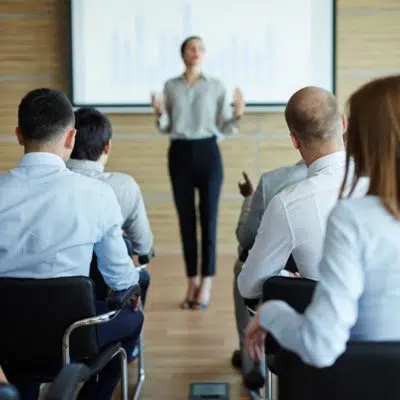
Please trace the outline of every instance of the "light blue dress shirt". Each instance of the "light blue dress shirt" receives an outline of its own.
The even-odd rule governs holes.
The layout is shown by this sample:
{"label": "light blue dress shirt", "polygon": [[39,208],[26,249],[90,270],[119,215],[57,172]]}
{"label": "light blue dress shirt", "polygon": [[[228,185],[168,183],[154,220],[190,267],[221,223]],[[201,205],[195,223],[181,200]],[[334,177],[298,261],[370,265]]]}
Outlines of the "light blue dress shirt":
{"label": "light blue dress shirt", "polygon": [[320,269],[320,279],[311,303],[304,314],[299,314],[283,301],[269,301],[262,306],[259,311],[261,325],[276,338],[280,345],[298,354],[304,362],[319,367],[331,366],[344,351],[348,340],[369,341],[400,341],[400,248],[399,244],[400,230],[400,221],[389,214],[376,196],[367,196],[362,198],[341,200],[333,210],[329,218]]}
{"label": "light blue dress shirt", "polygon": [[54,154],[46,153],[28,153],[22,159],[20,165],[0,178],[0,277],[33,278],[52,278],[72,276],[88,276],[93,249],[98,257],[98,266],[108,286],[114,290],[126,289],[138,282],[138,274],[127,252],[121,231],[122,219],[121,210],[114,193],[109,184],[74,173],[68,170],[63,160]]}

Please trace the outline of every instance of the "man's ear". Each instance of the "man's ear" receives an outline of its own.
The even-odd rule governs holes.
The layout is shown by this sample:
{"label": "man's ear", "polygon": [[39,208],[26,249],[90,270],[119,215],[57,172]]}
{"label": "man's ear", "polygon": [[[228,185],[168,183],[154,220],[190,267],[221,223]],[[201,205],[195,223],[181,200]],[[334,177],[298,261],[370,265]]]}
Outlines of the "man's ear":
{"label": "man's ear", "polygon": [[18,143],[19,145],[24,146],[24,142],[23,137],[21,131],[19,127],[16,127],[15,132],[16,138],[17,136]]}
{"label": "man's ear", "polygon": [[295,149],[299,149],[300,145],[300,143],[297,137],[296,133],[292,132],[291,131],[290,135],[292,142],[293,145]]}
{"label": "man's ear", "polygon": [[111,138],[108,143],[105,145],[104,149],[104,153],[105,155],[109,155],[111,150],[112,145],[111,144]]}
{"label": "man's ear", "polygon": [[66,134],[64,147],[69,150],[72,150],[74,146],[75,142],[76,130],[75,128],[70,128]]}

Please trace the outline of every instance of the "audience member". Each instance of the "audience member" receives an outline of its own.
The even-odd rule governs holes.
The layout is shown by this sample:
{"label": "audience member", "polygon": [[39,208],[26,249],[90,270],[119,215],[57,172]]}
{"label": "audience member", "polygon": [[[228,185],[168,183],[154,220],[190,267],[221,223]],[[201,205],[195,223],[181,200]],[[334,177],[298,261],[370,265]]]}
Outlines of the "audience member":
{"label": "audience member", "polygon": [[[318,270],[328,215],[336,203],[345,170],[345,158],[343,134],[346,129],[346,119],[341,115],[337,99],[326,90],[315,87],[306,87],[295,93],[290,99],[285,111],[286,120],[294,147],[299,150],[307,166],[307,178],[284,189],[271,200],[264,214],[253,246],[238,278],[238,289],[244,298],[257,298],[261,296],[263,283],[268,278],[281,273],[290,255],[292,255],[302,277],[317,280],[319,275]],[[367,182],[363,181],[355,191],[354,196],[365,194]]]}
{"label": "audience member", "polygon": [[248,250],[252,247],[263,215],[271,199],[284,188],[292,184],[305,179],[307,176],[307,168],[303,160],[294,165],[277,169],[263,174],[254,193],[252,184],[246,173],[244,173],[244,182],[239,184],[239,189],[244,199],[236,230],[236,234],[239,244],[239,256],[234,266],[234,279],[233,283],[234,305],[236,326],[239,338],[239,348],[233,352],[232,359],[232,363],[236,368],[241,368],[243,375],[247,374],[250,370],[254,368],[254,364],[249,359],[245,350],[245,335],[246,329],[250,321],[250,315],[238,288],[237,279],[242,269],[243,264],[247,257]]}
{"label": "audience member", "polygon": [[[329,216],[322,259],[319,265],[320,277],[311,303],[302,316],[282,301],[269,301],[261,307],[249,327],[246,342],[251,357],[256,360],[261,358],[266,331],[272,334],[281,346],[298,354],[305,363],[320,367],[329,367],[344,352],[349,339],[357,341],[400,341],[400,318],[398,312],[400,301],[400,247],[398,241],[400,231],[400,75],[372,81],[355,92],[349,99],[350,122],[348,127],[346,169],[340,195],[341,199]],[[371,178],[368,193],[364,198],[349,198],[345,185],[351,184],[351,195],[357,183],[365,176]],[[350,166],[352,158],[355,166],[353,175]]]}
{"label": "audience member", "polygon": [[[114,192],[121,208],[123,219],[121,228],[127,239],[131,242],[131,246],[134,253],[140,255],[150,255],[152,250],[153,238],[142,195],[139,186],[132,177],[126,174],[116,172],[108,173],[104,172],[111,150],[112,127],[108,118],[100,112],[92,108],[81,108],[75,112],[75,129],[77,130],[74,147],[70,159],[67,163],[67,167],[74,172],[82,174],[105,182],[110,185]],[[141,269],[139,281],[142,291],[142,302],[145,303],[146,295],[150,280],[149,275],[146,269]]]}
{"label": "audience member", "polygon": [[264,173],[261,177],[255,191],[250,193],[247,191],[244,192],[244,199],[236,230],[236,236],[240,246],[241,250],[245,252],[250,250],[254,244],[257,233],[259,227],[264,213],[269,203],[273,197],[286,187],[290,185],[306,179],[307,175],[307,167],[303,159],[296,164],[280,168]]}
{"label": "audience member", "polygon": [[[71,104],[63,93],[57,90],[43,88],[31,91],[22,100],[19,106],[16,133],[19,143],[24,146],[25,154],[18,166],[5,175],[0,176],[0,224],[1,228],[0,243],[0,277],[29,278],[43,279],[71,276],[88,276],[93,250],[97,254],[99,267],[108,286],[113,290],[124,290],[138,282],[138,274],[127,252],[121,232],[122,217],[120,208],[114,193],[106,183],[71,172],[66,167],[65,162],[69,157],[75,142],[74,114]],[[115,341],[121,342],[129,357],[135,345],[143,324],[143,314],[130,308],[124,308],[115,320],[97,327],[99,343],[102,346]],[[83,390],[82,398],[92,398],[97,390],[101,399],[110,399],[120,377],[119,359],[115,359],[100,373],[98,385],[88,385]],[[39,385],[19,386],[23,399],[37,399]],[[105,303],[97,303],[98,314],[108,311]]]}

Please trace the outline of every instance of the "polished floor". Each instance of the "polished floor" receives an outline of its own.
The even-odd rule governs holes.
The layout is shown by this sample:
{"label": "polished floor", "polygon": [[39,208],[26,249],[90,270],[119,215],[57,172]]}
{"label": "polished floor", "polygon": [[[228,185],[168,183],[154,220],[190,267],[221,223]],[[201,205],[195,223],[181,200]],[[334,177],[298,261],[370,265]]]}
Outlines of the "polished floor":
{"label": "polished floor", "polygon": [[[215,280],[212,300],[209,309],[200,311],[180,310],[179,304],[185,294],[185,282],[183,264],[181,257],[174,255],[156,257],[148,267],[153,279],[145,316],[145,345],[146,377],[142,400],[184,400],[188,398],[189,386],[191,382],[217,381],[231,383],[231,399],[247,399],[246,391],[242,388],[240,375],[230,366],[230,355],[237,346],[237,337],[234,324],[232,292],[232,279],[234,256],[220,256],[218,264],[218,275]],[[134,367],[130,366],[131,380],[133,380]]]}

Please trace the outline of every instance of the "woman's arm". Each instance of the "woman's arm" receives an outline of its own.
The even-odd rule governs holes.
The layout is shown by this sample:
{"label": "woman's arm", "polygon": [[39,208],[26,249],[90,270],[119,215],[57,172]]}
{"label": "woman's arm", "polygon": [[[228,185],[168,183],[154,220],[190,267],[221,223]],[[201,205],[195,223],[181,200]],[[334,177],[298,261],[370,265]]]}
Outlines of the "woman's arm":
{"label": "woman's arm", "polygon": [[161,133],[171,133],[171,108],[169,91],[168,86],[168,82],[164,85],[163,95],[161,99],[157,99],[152,95],[152,103],[157,119],[156,124],[158,128]]}
{"label": "woman's arm", "polygon": [[243,115],[244,109],[244,100],[243,95],[240,89],[235,89],[235,97],[234,102],[232,107],[228,98],[226,89],[221,85],[221,92],[218,99],[217,110],[217,125],[222,133],[227,136],[232,136],[238,132],[238,128],[237,123]]}
{"label": "woman's arm", "polygon": [[283,301],[269,301],[260,308],[259,315],[259,321],[262,328],[266,331],[271,333],[281,346],[298,354],[305,363],[318,367],[327,367],[333,364],[336,360],[345,350],[351,329],[356,323],[358,315],[358,301],[364,290],[364,272],[362,264],[362,242],[359,238],[359,231],[349,209],[339,202],[329,218],[322,260],[320,264],[320,279],[318,283],[311,303],[303,315],[298,313]]}

